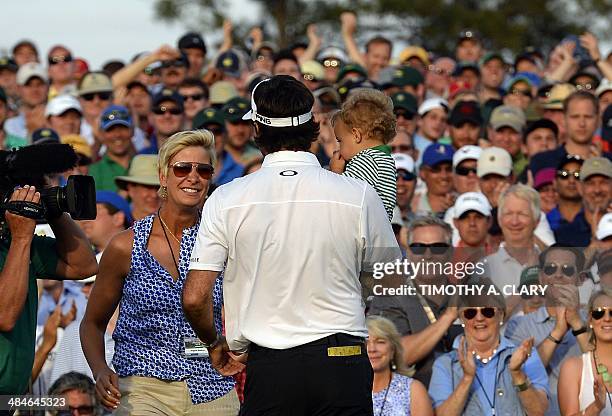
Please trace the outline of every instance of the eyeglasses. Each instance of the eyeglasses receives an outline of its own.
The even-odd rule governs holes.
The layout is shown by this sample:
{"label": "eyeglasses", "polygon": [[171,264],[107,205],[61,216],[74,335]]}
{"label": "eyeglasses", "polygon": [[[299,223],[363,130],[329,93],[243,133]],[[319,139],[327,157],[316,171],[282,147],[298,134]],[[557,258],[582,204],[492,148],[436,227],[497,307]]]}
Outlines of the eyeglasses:
{"label": "eyeglasses", "polygon": [[575,275],[576,269],[575,267],[567,264],[559,265],[555,263],[549,263],[544,266],[543,271],[548,277],[556,273],[559,268],[566,277],[571,277]]}
{"label": "eyeglasses", "polygon": [[194,94],[192,95],[182,95],[184,101],[189,101],[187,100],[191,99],[195,101],[199,101],[203,99],[205,95],[201,94]]}
{"label": "eyeglasses", "polygon": [[88,93],[81,95],[81,98],[86,101],[93,101],[97,95],[99,100],[105,101],[109,100],[112,96],[112,92],[96,92],[94,93]]}
{"label": "eyeglasses", "polygon": [[414,174],[403,169],[398,169],[396,172],[396,179],[400,179],[400,178],[406,181],[413,181],[416,177]]}
{"label": "eyeglasses", "polygon": [[323,65],[326,67],[339,67],[341,62],[335,59],[327,59],[323,61]]}
{"label": "eyeglasses", "polygon": [[70,54],[66,55],[48,56],[48,61],[49,65],[55,65],[59,63],[66,62],[66,63],[71,62],[72,62],[73,58]]}
{"label": "eyeglasses", "polygon": [[170,107],[170,108],[163,105],[158,107],[153,108],[152,112],[157,115],[165,115],[163,114],[169,113],[172,115],[180,115],[184,112],[179,108],[175,107]]}
{"label": "eyeglasses", "polygon": [[428,244],[424,243],[410,243],[409,247],[413,254],[422,255],[429,249],[432,254],[439,255],[446,253],[450,246],[450,245],[444,242],[439,242],[435,243]]}
{"label": "eyeglasses", "polygon": [[259,54],[256,59],[259,61],[263,61],[268,59],[272,59],[273,57],[272,55],[268,54]]}
{"label": "eyeglasses", "polygon": [[195,168],[197,172],[202,179],[209,180],[212,176],[214,172],[214,167],[209,164],[193,162],[176,162],[171,165],[174,175],[178,178],[182,178],[188,176],[193,170]]}
{"label": "eyeglasses", "polygon": [[592,90],[596,88],[596,86],[590,83],[584,83],[580,84],[577,84],[576,87],[577,90]]}
{"label": "eyeglasses", "polygon": [[427,69],[428,69],[428,71],[438,75],[449,76],[451,76],[452,75],[452,71],[447,70],[437,67],[433,65],[429,65]]}
{"label": "eyeglasses", "polygon": [[468,308],[463,311],[463,315],[465,319],[470,320],[474,319],[477,315],[479,311],[482,316],[489,319],[494,317],[496,313],[496,309],[493,307],[477,307],[473,308]]}
{"label": "eyeglasses", "polygon": [[129,113],[125,111],[118,110],[114,110],[109,113],[104,115],[104,117],[102,117],[102,121],[105,122],[115,120],[128,120],[130,117]]}
{"label": "eyeglasses", "polygon": [[612,308],[606,307],[598,307],[598,308],[591,310],[591,317],[595,320],[599,320],[603,318],[606,313],[607,313],[608,318],[612,318]]}
{"label": "eyeglasses", "polygon": [[391,149],[392,153],[402,152],[403,153],[408,152],[413,150],[413,147],[409,145],[394,145],[396,146],[391,146]]}
{"label": "eyeglasses", "polygon": [[467,167],[457,166],[455,169],[455,173],[460,176],[468,176],[472,172],[475,176],[477,173],[477,168],[475,167]]}
{"label": "eyeglasses", "polygon": [[564,180],[568,179],[571,177],[575,178],[577,180],[581,179],[580,178],[580,172],[578,171],[558,170],[556,176],[561,179]]}
{"label": "eyeglasses", "polygon": [[414,114],[407,111],[400,110],[396,110],[395,109],[394,114],[396,117],[396,118],[401,116],[402,117],[409,121],[413,120],[415,115]]}
{"label": "eyeglasses", "polygon": [[90,415],[94,413],[94,407],[92,406],[88,406],[82,405],[84,406],[75,407],[69,406],[69,409],[60,410],[55,413],[58,416],[72,416],[74,411],[78,411],[79,416],[80,415]]}
{"label": "eyeglasses", "polygon": [[526,97],[532,98],[532,94],[530,90],[521,89],[517,88],[513,88],[510,92],[511,94],[516,95],[522,95]]}

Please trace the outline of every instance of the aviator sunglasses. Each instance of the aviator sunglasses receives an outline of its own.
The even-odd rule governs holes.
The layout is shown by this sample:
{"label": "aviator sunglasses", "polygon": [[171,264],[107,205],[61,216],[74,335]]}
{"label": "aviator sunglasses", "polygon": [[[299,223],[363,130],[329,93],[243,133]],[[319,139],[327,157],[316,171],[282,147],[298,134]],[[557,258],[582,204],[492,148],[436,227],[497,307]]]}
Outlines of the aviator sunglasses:
{"label": "aviator sunglasses", "polygon": [[599,320],[603,318],[606,313],[610,319],[612,316],[612,309],[608,307],[598,307],[598,308],[591,310],[591,317],[595,320]]}
{"label": "aviator sunglasses", "polygon": [[202,179],[209,180],[212,176],[214,172],[213,166],[209,164],[193,162],[176,162],[171,165],[174,175],[178,178],[182,178],[188,176],[192,171],[195,168],[198,174]]}
{"label": "aviator sunglasses", "polygon": [[556,273],[560,267],[562,273],[567,277],[572,277],[575,273],[577,269],[573,266],[567,264],[559,265],[553,263],[549,263],[544,266],[543,271],[548,277]]}
{"label": "aviator sunglasses", "polygon": [[468,308],[463,311],[463,315],[465,319],[470,320],[474,319],[479,311],[485,318],[492,318],[496,315],[496,311],[494,307],[475,307],[473,308]]}

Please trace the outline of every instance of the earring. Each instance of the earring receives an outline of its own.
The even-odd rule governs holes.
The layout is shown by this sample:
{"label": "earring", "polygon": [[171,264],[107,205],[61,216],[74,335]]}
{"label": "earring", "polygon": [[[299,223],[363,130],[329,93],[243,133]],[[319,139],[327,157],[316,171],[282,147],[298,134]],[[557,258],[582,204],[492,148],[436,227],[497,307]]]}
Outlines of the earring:
{"label": "earring", "polygon": [[592,329],[593,327],[592,323],[591,325],[590,323],[589,328]]}
{"label": "earring", "polygon": [[463,328],[465,328],[465,324],[463,321],[461,324],[462,329]]}
{"label": "earring", "polygon": [[394,361],[392,361],[391,364],[391,369],[392,371],[396,371],[397,369],[397,367]]}
{"label": "earring", "polygon": [[162,199],[166,200],[168,196],[167,192],[167,188],[166,186],[162,186],[161,185],[159,194],[161,198]]}
{"label": "earring", "polygon": [[500,321],[499,325],[502,326],[503,326],[504,322],[502,321]]}

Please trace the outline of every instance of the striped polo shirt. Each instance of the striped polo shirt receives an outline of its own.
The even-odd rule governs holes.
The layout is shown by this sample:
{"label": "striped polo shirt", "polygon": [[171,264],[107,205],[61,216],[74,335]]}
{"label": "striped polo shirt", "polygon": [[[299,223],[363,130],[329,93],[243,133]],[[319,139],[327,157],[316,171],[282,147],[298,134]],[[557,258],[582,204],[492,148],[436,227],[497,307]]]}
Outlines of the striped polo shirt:
{"label": "striped polo shirt", "polygon": [[363,180],[373,187],[382,200],[390,222],[391,221],[396,203],[397,186],[396,181],[396,169],[394,160],[390,152],[391,148],[387,145],[382,145],[365,149],[356,154],[347,164],[345,170],[344,175],[350,177]]}

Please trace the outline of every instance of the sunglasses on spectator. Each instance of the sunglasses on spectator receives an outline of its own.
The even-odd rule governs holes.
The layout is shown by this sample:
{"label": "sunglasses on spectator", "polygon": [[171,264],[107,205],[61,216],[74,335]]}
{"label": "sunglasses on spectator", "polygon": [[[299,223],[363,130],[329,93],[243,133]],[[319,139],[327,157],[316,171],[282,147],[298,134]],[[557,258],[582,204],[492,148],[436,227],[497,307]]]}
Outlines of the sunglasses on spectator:
{"label": "sunglasses on spectator", "polygon": [[69,406],[69,409],[60,410],[55,413],[55,415],[60,416],[72,416],[74,411],[78,411],[79,416],[80,415],[90,415],[94,413],[94,407],[92,406],[88,406],[82,405],[84,406],[75,407]]}
{"label": "sunglasses on spectator", "polygon": [[532,98],[532,94],[530,90],[515,88],[513,88],[510,92],[511,94],[516,95],[522,95],[526,97]]}
{"label": "sunglasses on spectator", "polygon": [[175,67],[175,68],[186,67],[186,65],[184,61],[182,60],[172,60],[168,61],[164,61],[162,65],[164,68]]}
{"label": "sunglasses on spectator", "polygon": [[413,120],[415,115],[414,114],[407,111],[401,110],[395,110],[394,113],[396,117],[396,118],[401,116],[407,120]]}
{"label": "sunglasses on spectator", "polygon": [[475,318],[479,311],[482,316],[489,319],[494,317],[496,313],[496,309],[493,307],[475,307],[473,308],[468,308],[463,311],[463,315],[466,320],[471,320]]}
{"label": "sunglasses on spectator", "polygon": [[178,178],[182,178],[187,176],[195,169],[198,174],[202,179],[209,180],[212,176],[214,172],[214,167],[209,164],[193,162],[176,162],[171,165],[174,175]]}
{"label": "sunglasses on spectator", "polygon": [[203,99],[205,95],[201,94],[194,94],[192,95],[182,95],[184,101],[189,101],[187,100],[191,99],[195,101],[199,101]]}
{"label": "sunglasses on spectator", "polygon": [[53,65],[64,62],[69,63],[67,62],[72,62],[73,59],[71,55],[59,55],[55,56],[50,56],[48,57],[48,61],[49,65]]}
{"label": "sunglasses on spectator", "polygon": [[591,316],[594,320],[598,320],[602,319],[607,313],[608,318],[612,318],[612,308],[606,307],[598,307],[598,308],[591,310]]}
{"label": "sunglasses on spectator", "polygon": [[96,92],[92,93],[88,93],[81,95],[81,98],[86,101],[93,101],[97,95],[99,100],[103,100],[104,101],[109,100],[112,96],[112,92]]}
{"label": "sunglasses on spectator", "polygon": [[323,65],[326,67],[339,67],[340,65],[340,61],[335,59],[327,59],[323,61]]}
{"label": "sunglasses on spectator", "polygon": [[561,179],[564,180],[571,178],[569,177],[573,177],[577,180],[581,179],[580,178],[580,172],[578,171],[558,170],[556,176]]}
{"label": "sunglasses on spectator", "polygon": [[157,115],[163,115],[167,113],[169,113],[172,115],[180,115],[184,112],[179,108],[175,107],[170,108],[162,105],[162,106],[157,107],[153,108],[152,112]]}
{"label": "sunglasses on spectator", "polygon": [[398,169],[396,172],[396,179],[400,179],[400,178],[406,181],[413,181],[416,177],[414,174],[403,169]]}
{"label": "sunglasses on spectator", "polygon": [[304,80],[311,81],[316,81],[314,75],[308,73],[304,73],[303,76]]}
{"label": "sunglasses on spectator", "polygon": [[577,90],[592,90],[596,88],[596,86],[590,83],[584,83],[580,84],[577,84],[576,87]]}
{"label": "sunglasses on spectator", "polygon": [[477,173],[477,168],[475,167],[467,167],[457,166],[455,169],[455,173],[460,176],[468,176],[472,172],[475,176]]}
{"label": "sunglasses on spectator", "polygon": [[450,245],[444,242],[438,242],[436,243],[427,244],[425,243],[410,243],[409,247],[413,254],[420,255],[425,254],[428,248],[432,254],[438,255],[446,253],[450,246]]}
{"label": "sunglasses on spectator", "polygon": [[391,149],[392,153],[402,152],[403,153],[408,152],[413,150],[413,147],[409,145],[394,145],[396,146],[391,146]]}
{"label": "sunglasses on spectator", "polygon": [[556,273],[559,268],[560,268],[561,273],[567,277],[571,277],[575,275],[576,269],[574,266],[566,264],[560,265],[555,264],[557,263],[549,263],[544,266],[543,271],[545,275],[550,276]]}

